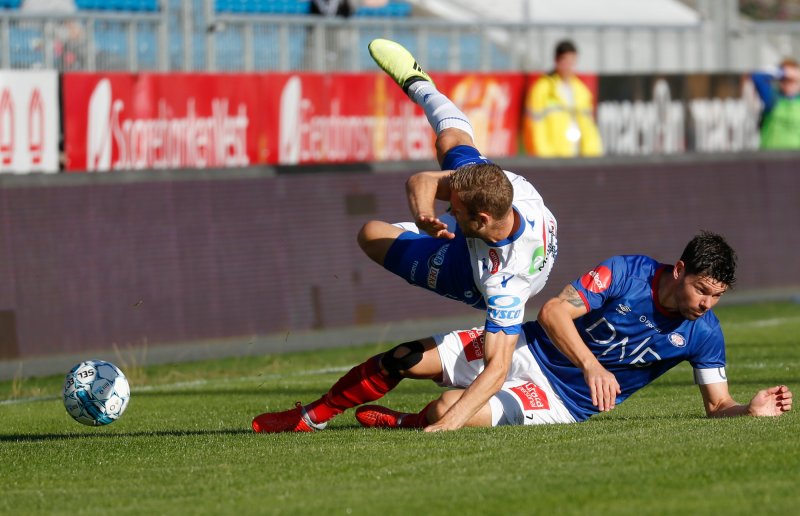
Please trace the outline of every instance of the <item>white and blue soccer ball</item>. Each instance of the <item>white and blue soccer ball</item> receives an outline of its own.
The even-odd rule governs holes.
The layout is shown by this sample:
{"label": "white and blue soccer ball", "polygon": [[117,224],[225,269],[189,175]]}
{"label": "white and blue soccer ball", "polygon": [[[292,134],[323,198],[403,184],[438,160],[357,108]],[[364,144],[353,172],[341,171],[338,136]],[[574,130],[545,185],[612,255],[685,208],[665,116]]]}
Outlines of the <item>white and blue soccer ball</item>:
{"label": "white and blue soccer ball", "polygon": [[97,426],[110,424],[119,418],[127,407],[130,397],[130,390],[128,382],[121,370],[111,363],[98,360],[88,360],[75,365],[66,376],[63,391],[63,399],[67,411],[76,421],[89,426]]}

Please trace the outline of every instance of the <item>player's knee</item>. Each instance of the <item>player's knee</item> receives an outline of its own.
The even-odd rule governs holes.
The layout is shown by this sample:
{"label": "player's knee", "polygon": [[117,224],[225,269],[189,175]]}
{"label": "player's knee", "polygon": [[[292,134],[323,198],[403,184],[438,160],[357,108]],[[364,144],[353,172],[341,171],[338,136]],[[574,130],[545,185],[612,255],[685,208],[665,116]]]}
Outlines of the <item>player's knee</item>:
{"label": "player's knee", "polygon": [[465,131],[455,128],[446,128],[437,136],[436,145],[437,155],[443,158],[449,150],[462,145],[475,146],[472,137]]}
{"label": "player's knee", "polygon": [[398,376],[402,377],[404,373],[412,368],[422,360],[425,349],[423,344],[419,341],[413,341],[401,344],[383,354],[381,358],[381,367],[391,376]]}
{"label": "player's knee", "polygon": [[444,391],[439,398],[432,403],[426,415],[429,423],[434,423],[442,418],[447,412],[459,399],[463,391],[459,390]]}

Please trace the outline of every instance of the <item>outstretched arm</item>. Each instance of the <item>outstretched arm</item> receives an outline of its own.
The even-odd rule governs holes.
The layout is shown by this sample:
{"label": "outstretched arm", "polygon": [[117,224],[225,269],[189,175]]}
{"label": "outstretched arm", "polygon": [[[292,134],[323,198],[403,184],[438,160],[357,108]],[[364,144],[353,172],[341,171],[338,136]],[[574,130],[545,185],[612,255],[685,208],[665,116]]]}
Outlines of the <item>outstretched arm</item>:
{"label": "outstretched arm", "polygon": [[433,432],[458,429],[465,425],[480,408],[484,406],[493,395],[500,390],[506,378],[519,335],[509,335],[502,331],[495,333],[488,332],[484,333],[484,356],[485,366],[483,370],[463,393],[456,403],[451,406],[441,419],[425,428],[425,432]]}
{"label": "outstretched arm", "polygon": [[538,315],[539,322],[558,349],[575,365],[583,371],[585,380],[590,389],[592,402],[602,412],[614,409],[616,396],[622,392],[614,375],[604,368],[583,341],[578,333],[573,321],[587,313],[587,308],[577,291],[572,285],[567,285],[558,296],[547,301]]}
{"label": "outstretched arm", "polygon": [[780,385],[758,391],[748,405],[740,405],[730,396],[727,382],[720,382],[711,384],[699,385],[703,399],[707,416],[712,417],[755,416],[778,416],[792,409],[792,393],[786,385]]}
{"label": "outstretched arm", "polygon": [[451,239],[455,237],[454,233],[448,230],[447,225],[436,217],[435,206],[435,200],[449,201],[451,192],[449,184],[450,170],[440,172],[421,172],[413,175],[406,181],[406,191],[410,210],[416,224],[421,230],[434,237]]}

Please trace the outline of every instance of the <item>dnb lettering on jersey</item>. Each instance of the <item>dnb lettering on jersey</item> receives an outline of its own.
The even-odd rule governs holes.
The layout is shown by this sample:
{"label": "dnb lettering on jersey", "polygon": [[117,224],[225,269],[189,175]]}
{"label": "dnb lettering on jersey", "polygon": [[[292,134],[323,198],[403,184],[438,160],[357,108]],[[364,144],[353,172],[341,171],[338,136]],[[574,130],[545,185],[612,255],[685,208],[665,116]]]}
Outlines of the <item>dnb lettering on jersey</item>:
{"label": "dnb lettering on jersey", "polygon": [[581,285],[587,290],[594,293],[601,293],[607,289],[610,285],[612,276],[611,270],[607,267],[603,265],[599,265],[594,269],[585,274],[581,279]]}
{"label": "dnb lettering on jersey", "polygon": [[466,357],[468,361],[482,360],[484,357],[484,332],[480,330],[467,330],[458,332],[458,336],[462,344]]}
{"label": "dnb lettering on jersey", "polygon": [[[628,335],[616,342],[614,342],[617,336],[616,328],[604,317],[594,323],[584,328],[584,331],[593,343],[609,347],[598,357],[602,363],[607,361],[601,360],[607,356],[611,359],[619,352],[618,362],[622,362],[626,359],[630,359],[629,364],[639,367],[645,367],[653,363],[647,358],[653,358],[656,360],[661,360],[660,355],[654,350],[652,345],[645,347],[653,336],[648,336],[640,344],[630,343]],[[602,338],[607,335],[609,338]]]}
{"label": "dnb lettering on jersey", "polygon": [[543,390],[533,383],[530,382],[510,389],[518,396],[522,403],[524,410],[545,410],[549,409],[549,402],[545,393]]}

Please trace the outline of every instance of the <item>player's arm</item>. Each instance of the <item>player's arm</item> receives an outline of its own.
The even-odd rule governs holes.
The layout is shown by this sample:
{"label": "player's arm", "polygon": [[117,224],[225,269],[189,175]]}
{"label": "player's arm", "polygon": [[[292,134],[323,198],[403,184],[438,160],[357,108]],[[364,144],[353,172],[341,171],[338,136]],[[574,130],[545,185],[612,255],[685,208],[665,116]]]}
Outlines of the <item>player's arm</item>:
{"label": "player's arm", "polygon": [[449,181],[451,171],[433,171],[431,172],[421,172],[413,175],[406,181],[406,191],[410,210],[416,224],[421,230],[432,236],[442,238],[454,238],[454,233],[448,231],[447,225],[436,217],[435,200],[449,201],[451,192]]}
{"label": "player's arm", "polygon": [[425,432],[432,432],[459,429],[467,423],[478,410],[486,404],[492,396],[500,390],[508,374],[513,354],[517,343],[518,335],[510,335],[501,330],[495,333],[489,332],[484,333],[484,357],[485,365],[484,369],[469,386],[455,404],[451,406],[441,419],[425,428]]}
{"label": "player's arm", "polygon": [[759,416],[778,416],[792,409],[792,393],[786,385],[780,385],[758,391],[747,406],[739,404],[730,396],[727,382],[718,382],[699,386],[702,395],[707,417]]}
{"label": "player's arm", "polygon": [[539,312],[538,321],[557,348],[575,365],[583,371],[585,380],[590,389],[592,402],[602,412],[614,409],[616,396],[622,392],[614,375],[604,368],[583,341],[572,321],[588,313],[588,309],[578,292],[572,285],[567,285],[558,296],[547,301]]}

